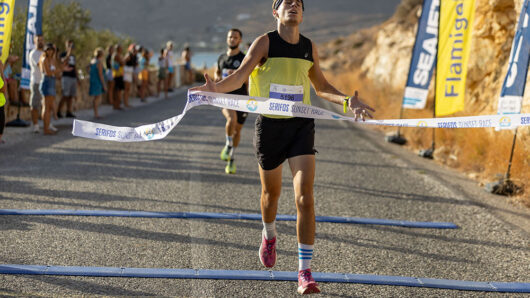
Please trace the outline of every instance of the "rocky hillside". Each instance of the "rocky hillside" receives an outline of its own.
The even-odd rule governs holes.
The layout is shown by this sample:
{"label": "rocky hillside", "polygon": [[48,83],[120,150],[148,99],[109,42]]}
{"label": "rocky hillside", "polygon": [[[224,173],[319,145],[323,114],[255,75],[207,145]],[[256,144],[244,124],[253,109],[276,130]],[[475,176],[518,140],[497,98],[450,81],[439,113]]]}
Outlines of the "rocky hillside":
{"label": "rocky hillside", "polygon": [[[382,112],[377,113],[377,118],[397,118],[403,92],[406,82],[418,20],[421,13],[422,0],[403,0],[393,16],[381,25],[360,31],[348,37],[335,40],[321,47],[322,64],[330,74],[349,73],[352,77],[350,81],[360,80],[369,84],[373,91],[367,91],[370,96],[380,97],[384,95],[385,99],[377,98],[373,102]],[[476,0],[476,11],[473,30],[472,45],[468,73],[466,97],[466,110],[457,116],[471,115],[496,114],[498,100],[507,68],[512,43],[523,0]],[[500,133],[485,129],[465,130],[441,130],[437,139],[439,145],[435,156],[439,161],[464,170],[472,177],[483,181],[492,179],[496,173],[503,173],[506,169],[513,132]],[[527,184],[530,179],[528,168],[530,164],[530,129],[519,129],[519,139],[517,147],[514,173],[522,184]],[[425,147],[431,140],[430,133],[425,130],[406,129],[405,134],[410,142],[409,146],[414,149]],[[433,84],[432,82],[429,102],[426,110],[420,111],[407,110],[405,116],[408,118],[425,117],[432,115]],[[530,87],[527,83],[523,112],[530,113]]]}
{"label": "rocky hillside", "polygon": [[[339,39],[327,44],[322,57],[326,60],[325,66],[334,71],[345,70],[354,67],[360,67],[364,74],[375,83],[398,90],[402,90],[406,82],[418,19],[421,13],[421,0],[403,0],[393,17],[382,25],[358,32],[344,39]],[[467,113],[495,113],[499,93],[505,75],[516,24],[523,0],[477,0],[477,8],[473,31],[473,41],[468,74]],[[526,104],[530,107],[530,101],[526,100]]]}

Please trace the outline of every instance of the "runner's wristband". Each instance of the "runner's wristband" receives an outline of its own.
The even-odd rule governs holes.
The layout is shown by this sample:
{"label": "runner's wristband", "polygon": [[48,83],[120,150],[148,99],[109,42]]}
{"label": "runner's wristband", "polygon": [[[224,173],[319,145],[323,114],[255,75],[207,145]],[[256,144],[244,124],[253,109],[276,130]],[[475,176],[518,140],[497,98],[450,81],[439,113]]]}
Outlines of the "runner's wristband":
{"label": "runner's wristband", "polygon": [[347,97],[345,99],[344,97],[343,104],[343,110],[345,114],[348,112],[349,100],[351,98]]}

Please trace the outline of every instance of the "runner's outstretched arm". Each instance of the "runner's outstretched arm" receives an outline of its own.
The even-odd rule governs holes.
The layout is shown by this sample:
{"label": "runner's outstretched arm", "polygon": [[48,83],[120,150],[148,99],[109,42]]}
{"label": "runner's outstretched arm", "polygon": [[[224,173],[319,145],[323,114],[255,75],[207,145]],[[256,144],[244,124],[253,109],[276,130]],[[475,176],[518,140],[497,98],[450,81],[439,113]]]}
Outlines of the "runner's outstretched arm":
{"label": "runner's outstretched arm", "polygon": [[[319,63],[319,57],[317,48],[313,42],[312,46],[314,63],[309,72],[309,77],[316,92],[317,96],[337,104],[342,105],[344,101],[348,96],[339,91],[332,85],[328,82],[321,70]],[[358,98],[358,92],[355,90],[355,95],[350,98],[349,102],[349,107],[354,113],[356,117],[359,117],[364,120],[364,116],[366,115],[373,119],[372,115],[369,111],[375,112],[375,109],[366,104]]]}
{"label": "runner's outstretched arm", "polygon": [[246,82],[247,82],[250,75],[254,69],[262,60],[267,58],[269,46],[269,40],[267,35],[263,35],[255,40],[244,59],[240,67],[232,74],[226,78],[216,83],[206,74],[205,75],[206,83],[199,87],[191,88],[190,91],[201,91],[225,93],[238,89]]}

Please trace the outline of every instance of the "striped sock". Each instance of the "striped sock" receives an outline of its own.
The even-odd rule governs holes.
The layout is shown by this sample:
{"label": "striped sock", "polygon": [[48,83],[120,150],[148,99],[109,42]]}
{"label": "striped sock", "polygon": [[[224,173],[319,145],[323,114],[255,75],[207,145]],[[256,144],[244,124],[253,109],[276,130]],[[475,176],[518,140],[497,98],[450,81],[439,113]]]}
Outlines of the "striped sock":
{"label": "striped sock", "polygon": [[299,265],[299,271],[303,270],[310,269],[311,265],[311,260],[312,258],[314,245],[307,245],[299,243],[298,244]]}

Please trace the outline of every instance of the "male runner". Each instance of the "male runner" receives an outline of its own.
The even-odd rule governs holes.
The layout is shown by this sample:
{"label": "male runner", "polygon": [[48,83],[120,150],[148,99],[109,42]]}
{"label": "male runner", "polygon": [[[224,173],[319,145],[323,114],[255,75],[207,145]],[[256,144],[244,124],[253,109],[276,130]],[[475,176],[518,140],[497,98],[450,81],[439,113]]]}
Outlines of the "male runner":
{"label": "male runner", "polygon": [[[334,103],[341,105],[346,102],[355,115],[356,119],[371,115],[369,111],[373,109],[358,99],[357,91],[353,97],[348,97],[340,92],[327,81],[320,68],[317,47],[299,32],[299,27],[303,20],[304,0],[273,0],[272,12],[277,21],[277,30],[258,37],[253,43],[240,68],[225,80],[215,83],[205,74],[206,84],[190,91],[228,92],[240,87],[250,76],[249,85],[250,96],[286,99],[310,104],[310,88],[312,84],[318,96]],[[312,257],[315,234],[315,218],[313,188],[315,171],[314,126],[314,119],[260,115],[256,121],[255,145],[262,187],[261,198],[261,210],[264,227],[259,252],[260,260],[265,267],[274,267],[276,260],[276,234],[275,221],[282,182],[282,165],[287,158],[293,177],[293,182],[297,212],[297,231],[299,259],[298,292],[302,294],[320,293],[319,287],[312,277],[310,266]]]}
{"label": "male runner", "polygon": [[[228,162],[224,170],[228,174],[236,174],[236,167],[234,159],[235,154],[235,150],[238,146],[241,137],[240,133],[244,123],[248,115],[248,113],[226,109],[223,109],[222,112],[226,119],[225,131],[226,133],[226,143],[220,155],[221,159]],[[241,64],[245,56],[241,51],[239,46],[242,40],[242,32],[238,29],[229,29],[226,42],[228,47],[227,52],[222,54],[218,59],[215,75],[215,81],[218,82],[232,74]],[[246,81],[240,88],[234,91],[230,92],[230,94],[248,95],[248,84]]]}

